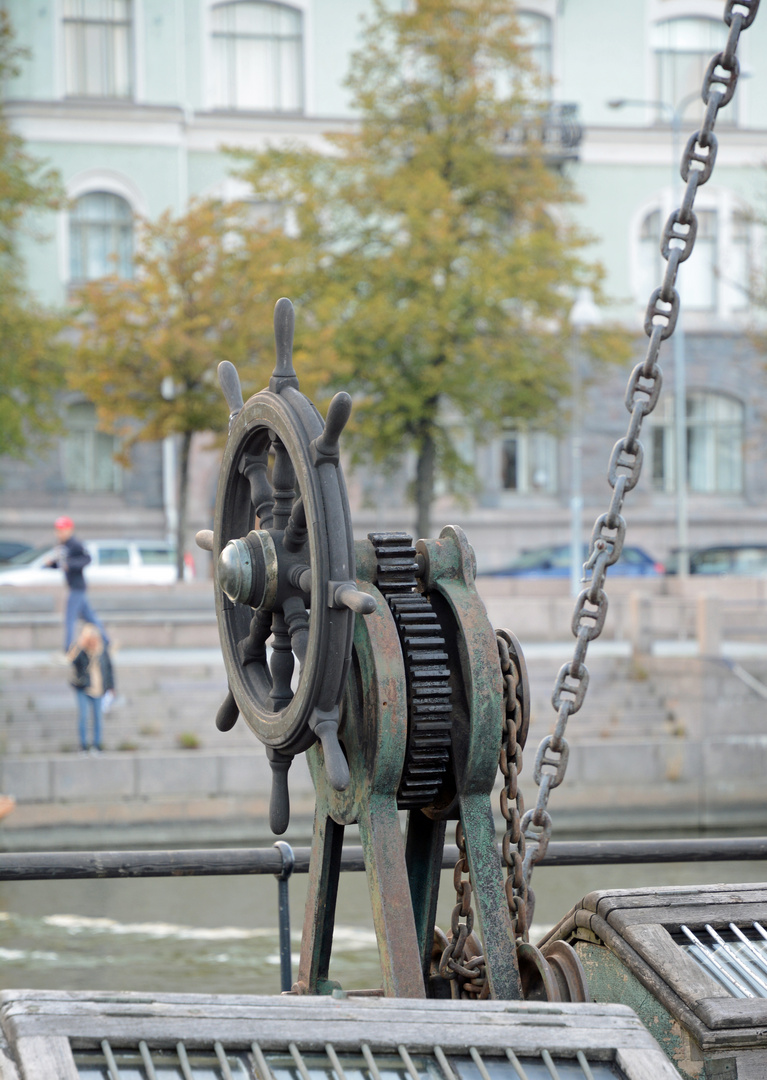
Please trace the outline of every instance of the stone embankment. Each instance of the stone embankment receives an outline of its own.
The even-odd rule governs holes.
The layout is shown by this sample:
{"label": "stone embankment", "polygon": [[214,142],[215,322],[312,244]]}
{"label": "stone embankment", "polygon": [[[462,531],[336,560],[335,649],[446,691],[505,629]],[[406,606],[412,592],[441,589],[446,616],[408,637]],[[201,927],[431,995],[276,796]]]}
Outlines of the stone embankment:
{"label": "stone embankment", "polygon": [[[0,848],[17,850],[86,843],[93,847],[219,841],[262,843],[270,838],[266,819],[271,774],[261,745],[241,721],[226,735],[215,729],[214,716],[226,690],[209,585],[171,589],[94,592],[93,598],[117,642],[118,699],[105,719],[105,752],[97,757],[77,753],[75,705],[60,647],[62,596],[49,591],[0,598],[0,790],[16,795],[17,807],[0,828]],[[764,828],[767,823],[763,779],[767,765],[767,734],[763,720],[767,690],[767,647],[759,642],[762,611],[718,607],[716,599],[655,597],[650,604],[619,590],[613,604],[614,624],[588,653],[591,683],[584,708],[569,722],[570,760],[565,783],[550,797],[557,833],[613,829]],[[513,628],[524,642],[530,675],[533,718],[521,783],[529,805],[535,798],[532,770],[536,745],[552,726],[551,692],[558,669],[573,652],[565,631],[553,639],[551,623],[559,614],[567,631],[572,601],[560,595],[503,594],[505,583],[483,583],[492,623]],[[314,799],[305,761],[296,760],[290,774],[295,837],[309,832]],[[646,648],[653,621],[666,635]],[[714,642],[716,655],[700,655],[700,645]],[[701,604],[709,613],[712,625],[701,627]]]}

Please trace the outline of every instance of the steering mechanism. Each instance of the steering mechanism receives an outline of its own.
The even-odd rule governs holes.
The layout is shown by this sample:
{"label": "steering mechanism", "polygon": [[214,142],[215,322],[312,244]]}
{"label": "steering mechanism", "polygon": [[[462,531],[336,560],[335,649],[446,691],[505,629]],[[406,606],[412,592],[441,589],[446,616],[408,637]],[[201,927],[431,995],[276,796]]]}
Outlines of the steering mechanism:
{"label": "steering mechanism", "polygon": [[355,615],[373,611],[376,603],[357,590],[348,500],[339,461],[339,438],[351,412],[351,398],[340,392],[331,401],[325,423],[314,406],[301,392],[292,361],[294,309],[285,297],[276,304],[274,316],[276,364],[268,387],[243,402],[238,373],[229,361],[219,364],[219,379],[230,410],[229,433],[221,467],[213,532],[198,534],[198,544],[212,551],[216,564],[216,610],[229,690],[215,720],[220,730],[230,730],[240,714],[265,745],[273,773],[270,822],[273,832],[283,834],[289,822],[287,772],[293,757],[321,741],[328,779],[335,790],[346,789],[350,772],[338,739],[339,707],[349,667]]}
{"label": "steering mechanism", "polygon": [[[275,307],[276,365],[268,387],[243,402],[237,370],[224,361],[218,375],[230,410],[229,433],[221,468],[213,531],[198,534],[198,543],[214,553],[216,609],[229,689],[216,721],[220,730],[230,729],[240,714],[265,746],[273,773],[270,825],[281,834],[289,822],[287,772],[294,755],[307,751],[316,797],[309,884],[296,994],[330,993],[335,987],[329,974],[344,828],[358,826],[382,967],[382,993],[398,997],[580,998],[586,996],[585,977],[573,950],[546,957],[525,941],[533,903],[523,878],[522,800],[516,788],[529,716],[529,698],[522,652],[510,631],[494,632],[475,586],[475,555],[460,527],[447,526],[436,540],[414,540],[402,533],[373,533],[354,545],[347,497],[339,459],[339,438],[352,410],[348,393],[333,397],[325,421],[300,390],[292,362],[294,314],[290,301],[282,298]],[[456,903],[447,936],[435,924],[447,820],[457,821]],[[500,761],[504,779],[500,811],[508,823],[500,858],[491,801]],[[404,834],[399,815],[408,813]]]}

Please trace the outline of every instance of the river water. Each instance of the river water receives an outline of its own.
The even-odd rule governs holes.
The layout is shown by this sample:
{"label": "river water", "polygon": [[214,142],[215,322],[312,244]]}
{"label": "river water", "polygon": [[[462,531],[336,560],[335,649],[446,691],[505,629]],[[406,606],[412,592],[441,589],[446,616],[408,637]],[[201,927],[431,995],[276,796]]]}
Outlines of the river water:
{"label": "river water", "polygon": [[[25,988],[254,993],[279,993],[279,961],[277,939],[277,882],[271,877],[238,876],[165,879],[0,883],[0,988]],[[537,899],[533,941],[589,891],[606,888],[767,880],[767,862],[733,862],[536,869],[533,881]],[[331,973],[347,989],[380,986],[380,972],[364,873],[342,874]],[[295,875],[289,886],[296,975],[307,875]],[[438,924],[448,929],[452,902],[452,872],[445,871],[441,885]]]}

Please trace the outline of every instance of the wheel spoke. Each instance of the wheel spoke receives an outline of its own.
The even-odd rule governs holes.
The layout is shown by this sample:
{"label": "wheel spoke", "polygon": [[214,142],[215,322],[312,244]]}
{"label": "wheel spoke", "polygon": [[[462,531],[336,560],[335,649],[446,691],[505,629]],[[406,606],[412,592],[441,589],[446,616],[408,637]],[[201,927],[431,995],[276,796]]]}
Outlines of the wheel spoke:
{"label": "wheel spoke", "polygon": [[265,449],[262,453],[244,453],[239,464],[239,471],[248,481],[250,485],[251,499],[257,517],[260,523],[260,527],[266,529],[271,527],[273,522],[274,496],[267,472],[268,462],[268,455]]}
{"label": "wheel spoke", "polygon": [[239,714],[239,709],[230,688],[228,690],[227,696],[218,711],[216,718],[216,725],[219,731],[226,731],[231,730],[238,718]]}
{"label": "wheel spoke", "polygon": [[307,541],[308,535],[306,524],[306,514],[302,496],[298,495],[294,502],[289,520],[285,529],[283,540],[283,545],[286,550],[292,553],[298,553]]}
{"label": "wheel spoke", "polygon": [[308,645],[309,625],[309,615],[301,599],[296,596],[286,598],[283,608],[283,613],[290,637],[292,651],[298,659],[300,665],[303,666]]}
{"label": "wheel spoke", "polygon": [[295,484],[296,480],[295,471],[288,452],[281,440],[273,435],[272,442],[274,457],[274,463],[272,473],[274,492],[274,528],[284,530],[292,513],[295,496]]}
{"label": "wheel spoke", "polygon": [[271,633],[271,612],[255,611],[251,621],[249,633],[240,644],[243,667],[256,663],[266,666],[266,643]]}
{"label": "wheel spoke", "polygon": [[277,712],[287,706],[293,698],[291,683],[294,667],[294,658],[290,636],[285,619],[281,613],[275,612],[273,616],[272,629],[273,638],[271,664],[272,688],[270,696],[273,711]]}

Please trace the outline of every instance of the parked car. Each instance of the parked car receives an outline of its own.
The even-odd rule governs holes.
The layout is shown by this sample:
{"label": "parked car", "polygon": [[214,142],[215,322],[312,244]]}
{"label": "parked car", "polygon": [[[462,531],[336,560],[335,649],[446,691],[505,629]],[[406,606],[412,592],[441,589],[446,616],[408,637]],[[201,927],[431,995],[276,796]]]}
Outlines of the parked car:
{"label": "parked car", "polygon": [[[511,563],[503,567],[481,571],[482,576],[539,578],[566,578],[570,575],[571,557],[571,548],[569,544],[544,546],[524,551]],[[639,576],[653,576],[662,575],[665,571],[664,565],[640,548],[636,547],[624,546],[620,559],[607,571],[612,575]],[[584,543],[581,562],[585,562],[588,555],[588,547]]]}
{"label": "parked car", "polygon": [[31,545],[22,541],[10,540],[0,540],[0,564],[5,564],[24,552],[33,550]]}
{"label": "parked car", "polygon": [[[84,571],[87,584],[143,585],[147,584],[168,585],[176,581],[175,548],[163,540],[98,539],[82,541],[93,559]],[[54,554],[56,547],[45,547],[21,553],[4,568],[0,568],[0,586],[31,586],[55,584],[63,580],[63,571],[44,565]],[[185,565],[185,579],[189,580],[193,573],[191,565]]]}
{"label": "parked car", "polygon": [[[690,552],[690,574],[719,575],[729,574],[741,576],[767,576],[767,544],[725,544],[696,549]],[[666,574],[678,574],[678,553],[673,553],[667,563]]]}

